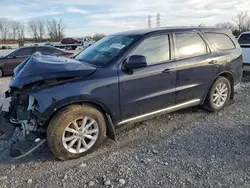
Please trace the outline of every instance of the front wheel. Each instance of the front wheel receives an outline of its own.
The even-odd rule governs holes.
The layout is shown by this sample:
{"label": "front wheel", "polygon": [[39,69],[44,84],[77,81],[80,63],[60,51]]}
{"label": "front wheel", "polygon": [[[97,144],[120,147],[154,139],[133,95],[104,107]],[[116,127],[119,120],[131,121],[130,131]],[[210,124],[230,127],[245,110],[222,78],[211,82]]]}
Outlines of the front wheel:
{"label": "front wheel", "polygon": [[204,107],[208,110],[213,112],[221,110],[228,102],[230,100],[231,92],[231,85],[228,79],[224,77],[218,77],[210,89],[204,104]]}
{"label": "front wheel", "polygon": [[74,105],[65,108],[55,115],[52,119],[49,125],[47,135],[48,144],[54,155],[61,160],[65,160],[78,158],[83,156],[93,151],[99,147],[103,142],[105,138],[106,134],[106,123],[104,118],[101,112],[94,108],[90,106],[84,105]]}

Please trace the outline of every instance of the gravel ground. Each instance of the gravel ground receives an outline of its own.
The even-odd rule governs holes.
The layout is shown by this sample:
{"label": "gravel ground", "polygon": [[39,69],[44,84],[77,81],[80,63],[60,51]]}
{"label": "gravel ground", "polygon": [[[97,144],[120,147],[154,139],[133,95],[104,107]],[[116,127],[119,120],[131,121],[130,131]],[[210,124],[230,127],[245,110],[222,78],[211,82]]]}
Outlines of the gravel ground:
{"label": "gravel ground", "polygon": [[[223,110],[217,113],[209,113],[198,107],[191,108],[183,110],[119,129],[117,135],[117,143],[109,140],[97,151],[83,158],[75,160],[62,162],[55,159],[50,152],[47,145],[45,145],[24,159],[17,160],[13,160],[8,157],[8,148],[13,140],[0,143],[0,187],[35,187],[39,188],[48,187],[75,187],[79,188],[90,187],[194,187],[250,187],[250,107],[250,102],[249,98],[250,94],[250,75],[245,75],[242,84],[233,102]],[[0,92],[6,91],[9,78],[0,78]],[[15,132],[14,140],[19,136],[19,132]]]}

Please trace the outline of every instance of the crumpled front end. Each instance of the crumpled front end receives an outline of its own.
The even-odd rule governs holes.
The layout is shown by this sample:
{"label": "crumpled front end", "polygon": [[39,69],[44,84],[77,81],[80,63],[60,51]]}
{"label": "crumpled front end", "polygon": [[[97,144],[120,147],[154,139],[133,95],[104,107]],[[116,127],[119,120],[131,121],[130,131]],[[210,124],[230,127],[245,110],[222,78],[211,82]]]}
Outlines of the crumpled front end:
{"label": "crumpled front end", "polygon": [[24,157],[32,152],[41,146],[46,141],[45,136],[44,124],[46,120],[40,113],[36,112],[35,107],[37,103],[35,99],[31,96],[27,94],[25,90],[15,88],[5,92],[6,98],[10,98],[9,107],[7,111],[3,111],[1,105],[0,112],[1,110],[0,117],[0,141],[7,140],[11,138],[16,128],[20,128],[23,133],[23,138],[18,138],[18,141],[13,144],[10,149],[10,156],[17,159]]}
{"label": "crumpled front end", "polygon": [[19,128],[23,131],[24,136],[28,136],[30,132],[35,132],[39,131],[39,128],[41,125],[45,120],[42,116],[42,115],[36,112],[35,111],[36,100],[31,96],[26,93],[25,90],[12,90],[14,89],[10,90],[5,93],[6,97],[7,98],[11,98],[9,105],[8,111],[3,111],[1,106],[0,127],[0,140],[6,140],[10,138],[13,134],[17,126]]}

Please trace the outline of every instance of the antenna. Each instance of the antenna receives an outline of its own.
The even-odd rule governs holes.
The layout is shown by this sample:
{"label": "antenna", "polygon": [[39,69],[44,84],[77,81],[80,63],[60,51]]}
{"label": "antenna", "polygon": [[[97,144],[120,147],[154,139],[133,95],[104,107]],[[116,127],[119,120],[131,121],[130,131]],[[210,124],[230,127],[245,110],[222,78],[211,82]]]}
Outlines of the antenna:
{"label": "antenna", "polygon": [[156,22],[156,27],[160,27],[160,22],[161,16],[159,12],[157,15],[157,20],[156,18],[157,24]]}
{"label": "antenna", "polygon": [[148,27],[150,30],[151,26],[151,18],[152,18],[150,14],[148,17]]}

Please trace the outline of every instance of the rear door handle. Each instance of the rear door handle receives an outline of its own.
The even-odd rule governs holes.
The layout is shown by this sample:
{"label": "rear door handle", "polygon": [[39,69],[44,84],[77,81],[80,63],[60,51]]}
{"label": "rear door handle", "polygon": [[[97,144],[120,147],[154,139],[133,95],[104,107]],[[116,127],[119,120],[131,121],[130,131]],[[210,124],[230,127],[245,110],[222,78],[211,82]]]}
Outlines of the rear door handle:
{"label": "rear door handle", "polygon": [[217,60],[213,60],[208,63],[210,64],[217,64]]}
{"label": "rear door handle", "polygon": [[173,69],[166,69],[161,72],[163,73],[168,73],[173,72]]}

